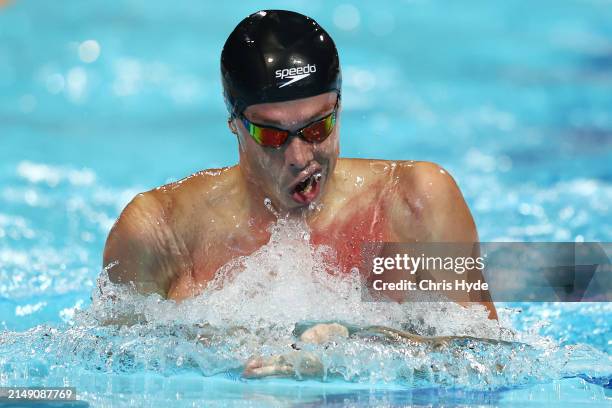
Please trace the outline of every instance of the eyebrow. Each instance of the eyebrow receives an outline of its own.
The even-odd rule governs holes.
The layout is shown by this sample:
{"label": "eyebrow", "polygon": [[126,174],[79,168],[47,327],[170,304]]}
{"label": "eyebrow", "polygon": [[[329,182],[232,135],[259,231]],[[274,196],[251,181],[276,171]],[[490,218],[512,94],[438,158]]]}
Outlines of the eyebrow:
{"label": "eyebrow", "polygon": [[[281,128],[282,124],[278,123],[260,116],[256,114],[252,114],[253,121],[262,125],[267,125]],[[330,109],[326,107],[325,109],[322,109],[309,118],[301,122],[301,124],[307,124],[322,118],[330,113],[324,114]],[[332,107],[332,111],[336,105],[335,103]]]}

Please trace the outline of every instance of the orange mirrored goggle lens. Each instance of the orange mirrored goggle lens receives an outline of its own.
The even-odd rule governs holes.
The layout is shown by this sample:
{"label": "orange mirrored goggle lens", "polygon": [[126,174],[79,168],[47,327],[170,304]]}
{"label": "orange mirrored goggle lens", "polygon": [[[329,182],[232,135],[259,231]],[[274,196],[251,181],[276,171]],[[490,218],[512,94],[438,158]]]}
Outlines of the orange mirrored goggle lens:
{"label": "orange mirrored goggle lens", "polygon": [[[279,147],[283,145],[290,135],[290,131],[255,124],[251,122],[246,118],[242,117],[243,124],[255,141],[262,146],[271,147]],[[318,143],[323,141],[332,133],[336,119],[336,108],[334,111],[327,116],[302,128],[296,132],[301,138],[311,143]]]}
{"label": "orange mirrored goggle lens", "polygon": [[336,114],[335,110],[331,114],[324,118],[302,129],[299,133],[303,139],[307,141],[312,143],[316,143],[324,141],[332,132],[335,124]]}
{"label": "orange mirrored goggle lens", "polygon": [[264,146],[275,147],[279,147],[285,143],[289,135],[289,131],[265,127],[258,126],[251,123],[247,128],[249,132],[255,141],[259,144]]}

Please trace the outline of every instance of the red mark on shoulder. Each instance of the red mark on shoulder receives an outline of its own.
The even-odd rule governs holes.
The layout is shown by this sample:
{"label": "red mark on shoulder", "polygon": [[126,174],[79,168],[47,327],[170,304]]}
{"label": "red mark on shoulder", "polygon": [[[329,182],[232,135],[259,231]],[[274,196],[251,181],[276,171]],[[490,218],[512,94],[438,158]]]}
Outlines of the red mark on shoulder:
{"label": "red mark on shoulder", "polygon": [[336,253],[336,261],[341,271],[348,272],[354,267],[361,267],[363,262],[362,255],[362,245],[368,243],[384,241],[388,235],[382,217],[382,209],[377,205],[366,210],[359,209],[338,222],[334,222],[323,230],[314,230],[311,236],[311,243],[315,245],[325,245],[333,248]]}

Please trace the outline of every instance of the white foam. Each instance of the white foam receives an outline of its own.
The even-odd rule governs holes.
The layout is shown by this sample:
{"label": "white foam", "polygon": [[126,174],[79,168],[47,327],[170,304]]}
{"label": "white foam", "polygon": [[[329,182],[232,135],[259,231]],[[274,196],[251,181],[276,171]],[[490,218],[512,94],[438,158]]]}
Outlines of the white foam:
{"label": "white foam", "polygon": [[[223,266],[201,294],[178,305],[173,302],[138,296],[131,293],[123,293],[121,303],[114,302],[113,308],[132,308],[143,311],[148,321],[155,322],[207,323],[220,327],[244,326],[254,330],[264,330],[272,326],[290,328],[303,321],[317,322],[336,321],[360,326],[381,325],[400,329],[405,328],[431,335],[467,335],[497,339],[504,332],[497,322],[488,320],[484,307],[465,308],[449,302],[405,303],[365,301],[362,297],[362,279],[356,269],[351,273],[343,273],[335,266],[333,249],[325,246],[314,246],[309,243],[310,232],[305,222],[300,219],[282,218],[270,228],[271,236],[269,242],[251,255],[238,258]],[[94,310],[108,314],[109,305],[102,301],[94,302]],[[104,290],[123,291],[108,282],[103,285]]]}
{"label": "white foam", "polygon": [[[362,300],[360,275],[356,273],[345,274],[335,269],[333,249],[309,244],[310,232],[304,222],[298,219],[281,219],[271,227],[271,241],[251,255],[238,258],[222,267],[201,295],[178,304],[155,295],[141,296],[128,287],[113,285],[103,273],[90,311],[75,311],[75,326],[56,341],[70,345],[80,365],[84,363],[77,355],[102,356],[87,363],[97,369],[123,372],[142,368],[167,373],[179,369],[191,369],[209,375],[242,369],[251,356],[287,354],[295,342],[318,357],[324,366],[324,378],[341,377],[348,381],[392,381],[417,386],[452,384],[480,389],[522,384],[562,377],[567,372],[576,373],[575,367],[568,371],[568,361],[573,361],[576,352],[568,346],[562,348],[550,339],[538,335],[538,329],[517,334],[511,327],[508,310],[500,310],[502,324],[487,319],[485,307],[464,308],[449,302],[407,303],[369,302]],[[445,343],[442,348],[411,342],[391,342],[354,337],[321,345],[301,344],[293,332],[298,324],[331,321],[359,326],[380,325],[431,336],[470,336]],[[589,362],[599,366],[597,373],[609,371],[609,356],[593,350]],[[101,329],[96,321],[121,322],[126,315],[139,315],[139,323],[131,326],[109,326]],[[506,340],[506,342],[488,341],[482,339]],[[581,371],[585,364],[579,360]]]}

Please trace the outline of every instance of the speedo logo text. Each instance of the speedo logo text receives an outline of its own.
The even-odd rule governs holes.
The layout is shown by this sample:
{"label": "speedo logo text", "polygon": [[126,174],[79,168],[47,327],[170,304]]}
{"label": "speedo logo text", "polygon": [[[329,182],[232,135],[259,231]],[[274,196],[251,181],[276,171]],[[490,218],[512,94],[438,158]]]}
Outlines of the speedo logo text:
{"label": "speedo logo text", "polygon": [[281,69],[275,71],[275,77],[281,79],[290,78],[290,80],[279,85],[279,88],[289,85],[302,79],[309,76],[312,73],[316,72],[316,65],[312,64],[312,65],[308,64],[308,65],[302,67],[298,67]]}

